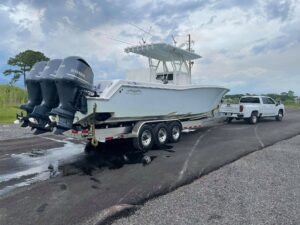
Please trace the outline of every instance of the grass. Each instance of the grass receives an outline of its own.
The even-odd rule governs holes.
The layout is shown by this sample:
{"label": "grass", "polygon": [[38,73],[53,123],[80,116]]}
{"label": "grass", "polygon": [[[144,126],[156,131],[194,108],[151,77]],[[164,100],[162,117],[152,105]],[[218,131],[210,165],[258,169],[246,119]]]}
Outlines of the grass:
{"label": "grass", "polygon": [[[4,106],[6,107],[0,106],[0,124],[8,124],[13,123],[16,119],[16,113],[20,113],[22,110],[17,106]],[[25,116],[25,112],[23,110],[23,112]]]}
{"label": "grass", "polygon": [[11,106],[13,106],[18,105],[27,101],[27,91],[24,89],[13,86],[7,85],[0,85],[0,107],[4,107],[8,105]]}
{"label": "grass", "polygon": [[27,102],[27,91],[24,89],[8,85],[0,85],[0,124],[5,124],[12,123],[15,121],[16,117],[16,113],[20,113],[22,111],[18,108],[20,104]]}
{"label": "grass", "polygon": [[285,108],[292,109],[300,109],[300,103],[286,103],[285,106]]}

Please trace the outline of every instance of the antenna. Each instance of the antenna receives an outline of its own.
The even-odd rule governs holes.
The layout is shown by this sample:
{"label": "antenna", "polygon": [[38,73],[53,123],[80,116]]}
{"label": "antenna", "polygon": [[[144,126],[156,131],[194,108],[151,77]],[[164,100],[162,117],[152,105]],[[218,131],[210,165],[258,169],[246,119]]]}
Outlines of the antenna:
{"label": "antenna", "polygon": [[128,24],[133,26],[138,29],[149,35],[153,36],[150,32],[150,31],[152,27],[150,25],[150,27],[149,31],[147,31],[144,29],[132,23],[128,23]]}
{"label": "antenna", "polygon": [[[154,37],[154,36],[150,31],[152,30],[152,26],[150,26],[148,31],[140,27],[135,24],[131,23],[127,23],[132,26],[133,26],[138,29],[142,31],[146,34],[151,36]],[[143,35],[142,40],[143,44],[147,44],[146,43],[147,36],[146,35],[145,39]]]}
{"label": "antenna", "polygon": [[174,35],[172,35],[172,37],[175,47],[177,43],[174,37]]}
{"label": "antenna", "polygon": [[103,33],[98,33],[103,36],[104,36],[108,39],[116,41],[122,43],[129,45],[134,45],[134,44],[121,40],[118,39],[114,37]]}

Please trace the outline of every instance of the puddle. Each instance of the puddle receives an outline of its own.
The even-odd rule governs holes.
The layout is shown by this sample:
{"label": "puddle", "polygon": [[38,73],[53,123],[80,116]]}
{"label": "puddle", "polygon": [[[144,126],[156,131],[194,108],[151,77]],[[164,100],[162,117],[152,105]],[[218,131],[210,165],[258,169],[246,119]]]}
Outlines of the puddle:
{"label": "puddle", "polygon": [[[5,165],[6,162],[9,167],[9,170],[1,170],[0,175],[0,196],[13,190],[19,187],[27,186],[36,182],[46,180],[56,176],[61,173],[58,169],[59,166],[76,161],[79,158],[84,156],[84,144],[75,144],[67,140],[62,141],[58,141],[66,144],[62,147],[54,148],[42,151],[37,149],[29,153],[15,154],[10,155],[6,158],[1,160],[1,164]],[[9,185],[5,185],[5,183],[14,183]]]}

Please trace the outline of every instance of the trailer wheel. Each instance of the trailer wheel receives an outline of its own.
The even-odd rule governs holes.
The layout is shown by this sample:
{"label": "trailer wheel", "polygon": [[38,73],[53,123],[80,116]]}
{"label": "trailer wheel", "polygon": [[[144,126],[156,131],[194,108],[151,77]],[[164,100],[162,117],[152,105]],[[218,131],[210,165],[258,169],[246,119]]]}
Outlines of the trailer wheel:
{"label": "trailer wheel", "polygon": [[133,139],[133,144],[135,148],[141,151],[145,152],[153,147],[154,141],[153,129],[150,125],[144,124],[139,131],[138,136],[138,137]]}
{"label": "trailer wheel", "polygon": [[169,142],[173,143],[177,143],[180,140],[181,136],[182,127],[180,123],[176,121],[174,122],[172,122],[169,126]]}
{"label": "trailer wheel", "polygon": [[167,143],[168,139],[168,132],[169,134],[168,129],[168,128],[164,123],[160,123],[156,125],[154,129],[154,143],[156,147],[158,147],[162,146]]}

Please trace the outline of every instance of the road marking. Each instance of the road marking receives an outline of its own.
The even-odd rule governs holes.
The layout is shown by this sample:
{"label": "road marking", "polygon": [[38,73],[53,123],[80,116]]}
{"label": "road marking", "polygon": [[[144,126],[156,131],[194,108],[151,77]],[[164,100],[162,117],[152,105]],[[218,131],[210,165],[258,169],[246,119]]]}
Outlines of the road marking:
{"label": "road marking", "polygon": [[137,209],[141,207],[137,205],[123,204],[119,204],[121,205],[115,205],[105,209],[97,213],[93,216],[87,219],[85,222],[79,224],[83,225],[98,224],[102,224],[110,218],[117,214],[122,212],[123,211],[135,209]]}
{"label": "road marking", "polygon": [[258,125],[256,125],[254,129],[254,132],[256,137],[262,148],[266,147],[265,146],[260,137],[258,134],[257,129],[258,129]]}
{"label": "road marking", "polygon": [[188,167],[189,162],[191,157],[201,141],[206,134],[206,133],[210,132],[212,128],[210,128],[201,135],[199,136],[197,140],[193,146],[186,159],[183,166],[181,172],[180,170],[179,176],[177,182],[179,182],[182,178]]}
{"label": "road marking", "polygon": [[41,136],[38,137],[45,139],[50,140],[61,143],[66,143],[66,141],[64,140],[59,140],[52,138]]}
{"label": "road marking", "polygon": [[116,204],[117,205],[121,203],[121,201],[122,201],[127,197],[134,191],[135,191],[137,187],[135,187],[131,189],[124,195],[123,194],[123,198],[122,196]]}

